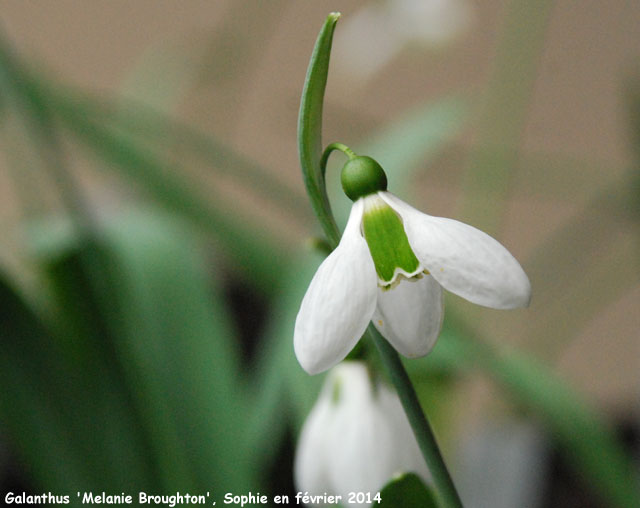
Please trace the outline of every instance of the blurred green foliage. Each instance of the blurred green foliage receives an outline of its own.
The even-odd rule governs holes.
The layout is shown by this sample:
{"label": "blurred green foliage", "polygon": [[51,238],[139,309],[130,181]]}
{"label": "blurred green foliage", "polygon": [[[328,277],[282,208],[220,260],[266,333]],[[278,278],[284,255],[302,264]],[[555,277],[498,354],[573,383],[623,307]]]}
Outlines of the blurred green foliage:
{"label": "blurred green foliage", "polygon": [[381,501],[378,506],[385,507],[396,507],[401,506],[407,508],[437,508],[436,497],[422,481],[419,477],[414,474],[405,474],[395,479],[385,486],[380,493]]}

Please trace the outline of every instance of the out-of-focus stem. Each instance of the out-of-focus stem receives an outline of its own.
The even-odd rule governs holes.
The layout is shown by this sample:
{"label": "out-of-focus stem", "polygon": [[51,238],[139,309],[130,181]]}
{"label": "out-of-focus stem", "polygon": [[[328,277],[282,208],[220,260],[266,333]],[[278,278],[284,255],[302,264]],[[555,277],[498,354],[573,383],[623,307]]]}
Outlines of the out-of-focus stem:
{"label": "out-of-focus stem", "polygon": [[442,506],[449,508],[462,507],[462,503],[443,459],[431,427],[420,404],[412,383],[396,351],[371,323],[366,333],[374,342],[382,358],[382,361],[397,392],[424,458],[430,471]]}

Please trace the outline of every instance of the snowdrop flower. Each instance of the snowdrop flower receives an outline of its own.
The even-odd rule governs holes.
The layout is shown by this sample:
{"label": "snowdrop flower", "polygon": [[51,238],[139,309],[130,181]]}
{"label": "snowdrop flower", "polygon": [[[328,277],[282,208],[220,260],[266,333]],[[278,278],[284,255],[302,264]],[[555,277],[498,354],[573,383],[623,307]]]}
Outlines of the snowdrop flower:
{"label": "snowdrop flower", "polygon": [[[414,472],[428,483],[430,475],[397,395],[383,383],[373,383],[365,363],[348,361],[334,368],[327,377],[317,402],[305,422],[299,439],[295,457],[294,472],[297,490],[313,495],[342,495],[342,505],[347,505],[349,491],[370,493],[372,499],[396,473]],[[348,506],[369,506],[365,503]]]}
{"label": "snowdrop flower", "polygon": [[443,317],[442,287],[476,304],[499,309],[505,309],[528,306],[531,290],[528,278],[515,258],[497,241],[477,229],[452,219],[429,216],[417,210],[387,191],[386,175],[378,163],[370,158],[353,155],[342,170],[342,184],[346,194],[354,201],[347,224],[339,245],[323,262],[314,276],[304,297],[295,323],[294,340],[295,353],[302,367],[311,375],[327,370],[345,358],[365,331],[370,320],[395,348],[404,356],[415,357],[426,355],[434,345],[440,331]]}

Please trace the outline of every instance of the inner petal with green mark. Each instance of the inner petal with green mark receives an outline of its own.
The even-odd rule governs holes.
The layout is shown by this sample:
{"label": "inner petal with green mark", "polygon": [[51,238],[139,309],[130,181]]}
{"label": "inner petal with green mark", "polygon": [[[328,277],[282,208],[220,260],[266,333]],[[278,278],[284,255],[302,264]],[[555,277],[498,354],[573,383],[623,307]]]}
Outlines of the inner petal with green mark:
{"label": "inner petal with green mark", "polygon": [[408,278],[418,276],[424,271],[410,246],[400,217],[389,205],[376,194],[372,194],[364,198],[364,210],[362,224],[362,231],[372,256],[379,280],[379,285],[383,287],[390,286],[394,283],[399,275],[403,275]]}

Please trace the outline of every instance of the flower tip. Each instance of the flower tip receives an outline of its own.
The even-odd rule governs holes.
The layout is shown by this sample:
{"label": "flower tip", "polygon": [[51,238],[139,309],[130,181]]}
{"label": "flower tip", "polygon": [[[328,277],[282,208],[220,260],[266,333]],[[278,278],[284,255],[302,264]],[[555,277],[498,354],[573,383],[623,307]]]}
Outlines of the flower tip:
{"label": "flower tip", "polygon": [[300,365],[307,374],[311,375],[315,375],[323,372],[328,369],[323,369],[317,362],[309,361],[309,359],[302,356],[296,351],[296,357]]}
{"label": "flower tip", "polygon": [[514,285],[513,292],[510,303],[506,308],[524,308],[529,307],[532,296],[532,288],[529,279],[522,269],[521,271],[518,283]]}
{"label": "flower tip", "polygon": [[343,358],[337,357],[330,357],[322,354],[322,352],[308,346],[308,341],[306,341],[302,333],[296,331],[294,334],[294,352],[299,364],[308,375],[315,375],[324,372],[332,367],[339,362]]}

